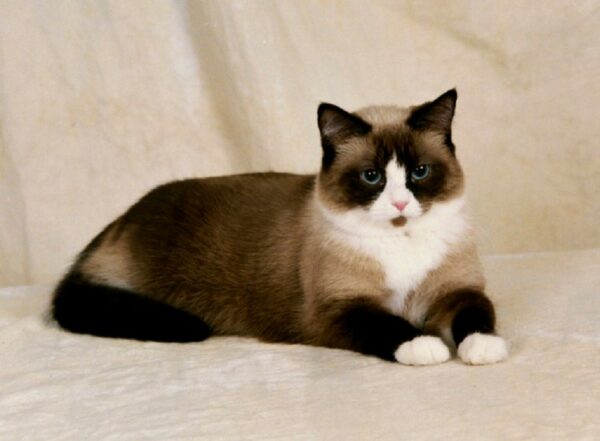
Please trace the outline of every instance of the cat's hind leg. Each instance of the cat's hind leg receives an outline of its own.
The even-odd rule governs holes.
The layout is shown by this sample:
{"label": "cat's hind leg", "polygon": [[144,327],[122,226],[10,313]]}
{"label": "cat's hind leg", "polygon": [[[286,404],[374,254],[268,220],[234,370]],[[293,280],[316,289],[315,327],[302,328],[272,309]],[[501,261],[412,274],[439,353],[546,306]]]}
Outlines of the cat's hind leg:
{"label": "cat's hind leg", "polygon": [[71,272],[65,277],[55,291],[52,306],[52,315],[61,327],[72,332],[107,337],[166,342],[188,342],[205,340],[210,334],[210,329],[204,321],[193,315],[126,289],[91,282],[77,272]]}

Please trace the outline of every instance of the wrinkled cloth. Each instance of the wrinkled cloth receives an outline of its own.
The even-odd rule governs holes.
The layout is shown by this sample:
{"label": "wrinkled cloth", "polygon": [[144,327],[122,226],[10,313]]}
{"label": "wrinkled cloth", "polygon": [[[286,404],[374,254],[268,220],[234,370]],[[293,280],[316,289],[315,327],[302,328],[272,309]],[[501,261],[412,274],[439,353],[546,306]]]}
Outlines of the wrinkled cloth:
{"label": "wrinkled cloth", "polygon": [[510,359],[497,365],[469,367],[456,360],[433,367],[408,367],[341,350],[263,343],[250,339],[223,337],[192,344],[165,344],[106,339],[65,333],[46,319],[51,286],[27,286],[0,289],[0,440],[276,440],[513,440],[595,440],[600,438],[600,257],[600,249],[581,251],[490,256],[484,259],[489,291],[497,306],[500,332],[510,344]]}

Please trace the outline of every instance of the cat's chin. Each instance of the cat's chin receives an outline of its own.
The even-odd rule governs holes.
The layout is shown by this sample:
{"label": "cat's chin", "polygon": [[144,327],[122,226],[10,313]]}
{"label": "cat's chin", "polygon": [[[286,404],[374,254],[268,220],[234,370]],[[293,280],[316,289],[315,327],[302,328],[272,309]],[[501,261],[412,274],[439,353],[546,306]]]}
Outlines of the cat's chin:
{"label": "cat's chin", "polygon": [[391,219],[390,223],[395,227],[401,227],[405,226],[408,221],[408,219],[404,216],[398,216],[398,217]]}
{"label": "cat's chin", "polygon": [[399,230],[407,226],[409,223],[417,217],[401,215],[394,217],[378,218],[368,218],[364,220],[365,223],[370,225],[371,227],[380,231],[390,231],[390,228],[397,230]]}

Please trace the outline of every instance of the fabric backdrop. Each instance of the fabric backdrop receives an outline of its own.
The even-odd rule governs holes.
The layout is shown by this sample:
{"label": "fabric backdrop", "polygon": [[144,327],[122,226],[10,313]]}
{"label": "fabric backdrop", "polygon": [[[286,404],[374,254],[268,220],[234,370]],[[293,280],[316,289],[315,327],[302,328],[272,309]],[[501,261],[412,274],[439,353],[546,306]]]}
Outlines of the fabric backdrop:
{"label": "fabric backdrop", "polygon": [[471,203],[484,253],[499,253],[600,247],[598,216],[600,212],[600,125],[596,124],[600,108],[600,2],[438,1],[93,1],[8,1],[0,1],[0,285],[54,281],[88,240],[152,186],[174,178],[269,170],[299,172],[316,172],[320,154],[315,113],[319,101],[330,101],[350,110],[373,103],[412,104],[428,100],[456,85],[459,95],[455,132],[458,154],[466,170]]}

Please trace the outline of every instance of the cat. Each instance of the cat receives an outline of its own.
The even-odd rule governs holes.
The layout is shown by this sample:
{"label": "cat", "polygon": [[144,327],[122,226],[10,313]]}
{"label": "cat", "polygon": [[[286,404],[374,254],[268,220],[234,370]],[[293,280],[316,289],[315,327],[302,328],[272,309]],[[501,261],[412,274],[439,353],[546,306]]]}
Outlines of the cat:
{"label": "cat", "polygon": [[507,358],[507,343],[495,333],[495,309],[483,290],[485,283],[465,205],[463,172],[456,157],[451,128],[457,99],[455,88],[428,102],[413,107],[371,106],[351,113],[326,102],[317,107],[322,151],[321,170],[315,175],[260,173],[182,180],[162,185],[149,192],[90,242],[55,289],[52,305],[53,318],[66,330],[100,336],[175,342],[200,341],[211,335],[251,336],[267,342],[297,343],[350,350],[407,365],[429,365],[449,361],[453,350],[467,364],[491,364]]}

